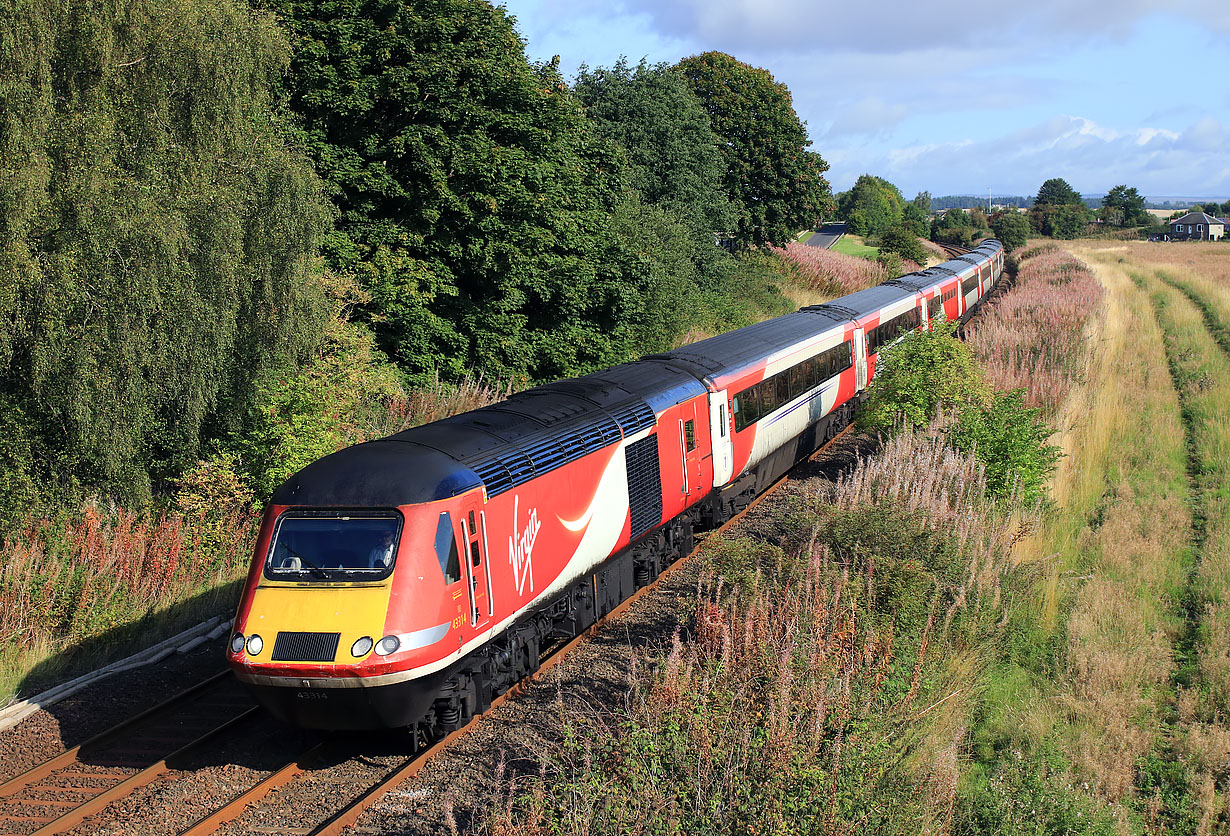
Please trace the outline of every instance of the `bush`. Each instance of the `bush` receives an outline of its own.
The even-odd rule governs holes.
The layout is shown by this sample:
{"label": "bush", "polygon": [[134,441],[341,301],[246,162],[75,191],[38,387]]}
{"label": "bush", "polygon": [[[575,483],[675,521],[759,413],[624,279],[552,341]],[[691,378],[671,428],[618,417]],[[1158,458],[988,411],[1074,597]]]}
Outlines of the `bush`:
{"label": "bush", "polygon": [[876,263],[880,266],[891,276],[895,277],[901,274],[903,267],[902,258],[897,253],[885,250],[881,250],[876,257]]}
{"label": "bush", "polygon": [[900,426],[919,428],[927,426],[938,411],[986,404],[990,392],[970,348],[955,338],[956,324],[937,319],[931,331],[912,331],[899,342],[882,350],[863,410],[858,419],[859,426],[866,430],[886,432]]}
{"label": "bush", "polygon": [[1024,246],[1031,231],[1029,220],[1025,214],[1013,211],[997,213],[990,221],[990,226],[997,238],[1002,242],[1006,253]]}
{"label": "bush", "polygon": [[922,264],[927,261],[927,253],[916,235],[903,227],[893,227],[884,232],[881,238],[880,245],[881,253],[888,252],[897,254],[903,259]]}
{"label": "bush", "polygon": [[951,441],[956,448],[973,455],[986,467],[987,493],[1002,498],[1015,495],[1022,503],[1033,504],[1044,498],[1045,480],[1054,469],[1060,453],[1058,448],[1045,442],[1053,430],[1042,418],[1040,409],[1025,407],[1023,389],[1005,393],[996,393],[987,405],[963,410],[951,431]]}

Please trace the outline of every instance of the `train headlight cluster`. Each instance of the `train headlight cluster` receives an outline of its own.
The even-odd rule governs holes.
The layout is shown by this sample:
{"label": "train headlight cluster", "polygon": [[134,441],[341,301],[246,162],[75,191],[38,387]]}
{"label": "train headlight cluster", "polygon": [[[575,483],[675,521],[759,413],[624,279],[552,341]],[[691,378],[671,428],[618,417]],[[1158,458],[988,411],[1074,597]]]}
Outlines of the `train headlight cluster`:
{"label": "train headlight cluster", "polygon": [[250,656],[255,656],[259,654],[263,648],[263,640],[259,635],[253,634],[247,637],[240,633],[234,633],[231,639],[229,647],[232,654],[240,654],[245,648]]}
{"label": "train headlight cluster", "polygon": [[400,641],[396,635],[386,636],[376,643],[375,650],[376,654],[382,656],[386,656],[397,651],[400,645]]}
{"label": "train headlight cluster", "polygon": [[373,646],[373,641],[371,637],[365,636],[354,642],[351,649],[352,656],[359,659],[369,653]]}

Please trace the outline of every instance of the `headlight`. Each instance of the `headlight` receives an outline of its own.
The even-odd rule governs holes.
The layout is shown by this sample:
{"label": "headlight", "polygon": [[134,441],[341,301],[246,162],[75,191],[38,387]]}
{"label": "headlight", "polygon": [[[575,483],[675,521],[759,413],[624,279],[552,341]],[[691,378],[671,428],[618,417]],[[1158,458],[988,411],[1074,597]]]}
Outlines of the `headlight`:
{"label": "headlight", "polygon": [[372,638],[364,636],[356,641],[352,646],[351,651],[352,656],[356,658],[360,658],[366,655],[371,651],[373,644]]}
{"label": "headlight", "polygon": [[245,644],[245,639],[243,635],[239,633],[235,633],[230,642],[230,649],[232,653],[237,654],[243,651]]}
{"label": "headlight", "polygon": [[248,637],[246,646],[248,654],[252,656],[260,655],[259,654],[263,648],[263,641],[259,635],[254,634]]}
{"label": "headlight", "polygon": [[399,639],[395,636],[390,635],[383,638],[375,645],[375,653],[381,656],[386,656],[396,651],[400,645]]}

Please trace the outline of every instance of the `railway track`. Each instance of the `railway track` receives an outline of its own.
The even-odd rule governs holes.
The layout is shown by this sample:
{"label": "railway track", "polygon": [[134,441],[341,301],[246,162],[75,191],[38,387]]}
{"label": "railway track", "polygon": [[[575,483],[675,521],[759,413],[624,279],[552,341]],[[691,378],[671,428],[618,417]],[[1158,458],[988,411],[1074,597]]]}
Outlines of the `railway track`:
{"label": "railway track", "polygon": [[0,785],[0,836],[48,836],[68,831],[175,768],[174,763],[250,720],[259,709],[226,670],[129,719]]}

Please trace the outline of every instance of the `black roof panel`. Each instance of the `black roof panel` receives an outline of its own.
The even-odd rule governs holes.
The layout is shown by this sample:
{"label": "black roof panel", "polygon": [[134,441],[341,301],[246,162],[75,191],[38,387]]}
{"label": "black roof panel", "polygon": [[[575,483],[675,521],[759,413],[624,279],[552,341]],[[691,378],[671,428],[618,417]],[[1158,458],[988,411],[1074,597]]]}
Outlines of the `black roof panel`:
{"label": "black roof panel", "polygon": [[848,318],[832,311],[805,309],[662,353],[643,358],[647,361],[656,361],[690,371],[701,377],[733,371],[760,360],[790,345],[827,332],[848,322]]}

